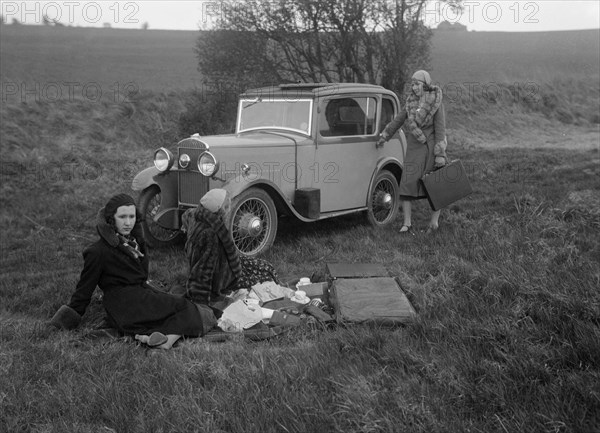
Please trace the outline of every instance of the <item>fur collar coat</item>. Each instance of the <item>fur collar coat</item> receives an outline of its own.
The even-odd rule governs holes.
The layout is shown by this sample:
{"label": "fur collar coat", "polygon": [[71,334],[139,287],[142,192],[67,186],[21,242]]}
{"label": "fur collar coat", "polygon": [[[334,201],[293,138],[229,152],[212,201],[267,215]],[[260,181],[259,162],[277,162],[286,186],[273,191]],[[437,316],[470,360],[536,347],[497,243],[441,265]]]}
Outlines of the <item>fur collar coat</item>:
{"label": "fur collar coat", "polygon": [[183,226],[187,234],[185,251],[189,266],[189,273],[186,287],[187,297],[196,303],[210,305],[221,300],[225,294],[238,289],[238,285],[242,275],[242,269],[239,256],[230,234],[223,221],[220,213],[213,213],[201,206],[187,210],[183,216]]}

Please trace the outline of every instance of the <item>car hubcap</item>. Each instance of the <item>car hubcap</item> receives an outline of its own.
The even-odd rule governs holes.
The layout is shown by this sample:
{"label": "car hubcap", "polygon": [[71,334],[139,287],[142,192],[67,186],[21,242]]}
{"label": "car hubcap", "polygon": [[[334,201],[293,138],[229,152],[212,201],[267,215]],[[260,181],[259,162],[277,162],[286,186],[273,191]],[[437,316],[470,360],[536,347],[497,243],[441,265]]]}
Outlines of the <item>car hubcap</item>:
{"label": "car hubcap", "polygon": [[393,185],[388,180],[382,180],[376,187],[373,195],[372,206],[372,210],[374,218],[377,222],[383,223],[391,215],[394,204],[394,198],[393,194],[394,190]]}
{"label": "car hubcap", "polygon": [[263,227],[263,223],[259,217],[251,214],[245,214],[240,218],[239,227],[239,231],[241,236],[248,237],[256,237],[260,235],[262,231]]}
{"label": "car hubcap", "polygon": [[393,203],[392,200],[392,195],[389,193],[381,191],[379,191],[377,199],[377,204],[380,208],[388,210],[391,209]]}

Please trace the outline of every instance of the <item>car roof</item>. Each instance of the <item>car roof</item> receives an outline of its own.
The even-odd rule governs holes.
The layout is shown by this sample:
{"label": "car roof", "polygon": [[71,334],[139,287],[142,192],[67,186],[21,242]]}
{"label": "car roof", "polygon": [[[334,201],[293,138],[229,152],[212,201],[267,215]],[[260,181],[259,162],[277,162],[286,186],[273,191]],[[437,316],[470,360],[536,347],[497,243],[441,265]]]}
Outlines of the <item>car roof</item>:
{"label": "car roof", "polygon": [[335,96],[340,94],[357,93],[383,94],[395,96],[394,92],[379,85],[360,83],[290,83],[281,85],[249,89],[239,96],[243,99],[250,99],[259,97],[278,98],[289,98],[293,97],[294,99],[305,98],[311,99],[320,96]]}

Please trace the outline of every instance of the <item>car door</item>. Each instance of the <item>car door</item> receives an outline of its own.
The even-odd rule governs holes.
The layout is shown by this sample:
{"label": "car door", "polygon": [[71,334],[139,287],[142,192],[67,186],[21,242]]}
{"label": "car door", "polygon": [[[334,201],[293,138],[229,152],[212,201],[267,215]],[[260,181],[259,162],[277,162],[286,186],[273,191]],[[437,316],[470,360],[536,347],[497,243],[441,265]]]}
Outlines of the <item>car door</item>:
{"label": "car door", "polygon": [[321,199],[321,212],[323,213],[364,207],[372,174],[375,169],[378,156],[375,147],[377,136],[376,126],[378,98],[372,95],[341,95],[324,98],[319,101],[316,128],[316,142],[314,163],[308,174],[311,187],[320,189]]}

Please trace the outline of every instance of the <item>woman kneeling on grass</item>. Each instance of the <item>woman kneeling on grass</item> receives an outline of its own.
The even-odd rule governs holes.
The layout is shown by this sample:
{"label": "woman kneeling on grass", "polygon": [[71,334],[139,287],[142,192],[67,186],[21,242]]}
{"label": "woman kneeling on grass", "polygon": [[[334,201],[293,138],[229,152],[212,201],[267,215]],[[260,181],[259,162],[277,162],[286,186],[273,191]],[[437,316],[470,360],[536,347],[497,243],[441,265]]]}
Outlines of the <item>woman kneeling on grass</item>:
{"label": "woman kneeling on grass", "polygon": [[226,226],[230,216],[231,202],[228,191],[221,189],[212,189],[202,197],[198,207],[186,210],[182,217],[182,229],[187,235],[185,250],[189,265],[189,272],[185,295],[195,303],[210,306],[217,318],[232,300],[228,295],[240,289],[250,290],[253,285],[267,281],[279,283],[277,273],[273,266],[263,259],[249,258],[240,255]]}
{"label": "woman kneeling on grass", "polygon": [[51,323],[59,328],[72,329],[78,326],[97,285],[103,292],[103,302],[109,321],[118,331],[128,335],[135,335],[136,339],[152,347],[170,349],[177,340],[183,336],[196,337],[204,335],[217,323],[211,310],[205,306],[193,304],[189,299],[158,291],[147,284],[149,263],[144,243],[140,217],[133,199],[124,193],[112,197],[98,215],[97,228],[100,239],[86,248],[83,253],[84,265],[79,281],[68,305],[63,305],[52,318]]}

